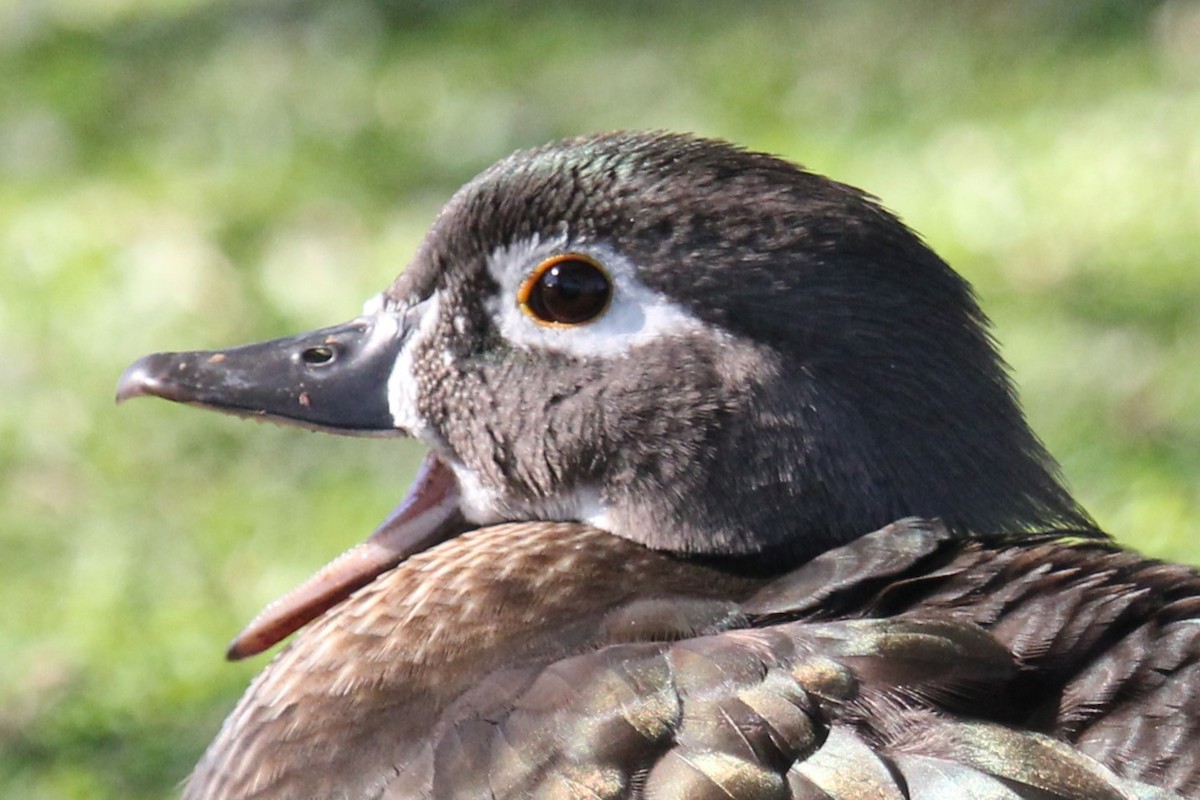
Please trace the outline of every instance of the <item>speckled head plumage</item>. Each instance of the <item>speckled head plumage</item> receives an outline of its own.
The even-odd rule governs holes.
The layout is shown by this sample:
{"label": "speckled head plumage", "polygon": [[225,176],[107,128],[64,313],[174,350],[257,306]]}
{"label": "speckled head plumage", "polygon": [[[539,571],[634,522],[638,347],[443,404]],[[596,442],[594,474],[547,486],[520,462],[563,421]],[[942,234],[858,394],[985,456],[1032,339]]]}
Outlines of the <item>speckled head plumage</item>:
{"label": "speckled head plumage", "polygon": [[[674,550],[723,553],[784,544],[808,554],[906,515],[940,516],[959,529],[986,532],[1081,525],[1086,518],[1061,487],[1049,457],[1024,422],[969,286],[893,217],[864,194],[771,157],[704,140],[674,136],[620,134],[567,142],[505,159],[467,186],[449,203],[413,264],[385,294],[394,307],[421,301],[437,293],[444,318],[425,348],[431,382],[420,409],[441,437],[492,485],[505,484],[532,501],[589,483],[611,507],[654,505],[630,515],[627,536]],[[557,342],[521,347],[496,321],[504,305],[520,323],[511,287],[496,281],[499,260],[520,277],[553,253],[575,251],[622,263],[622,275],[641,284],[680,313],[672,325],[647,341],[600,355],[576,356],[572,340],[580,330],[551,331]],[[677,524],[695,515],[693,534]]]}
{"label": "speckled head plumage", "polygon": [[[520,519],[582,520],[651,547],[710,558],[794,563],[905,516],[941,517],[954,531],[981,534],[1093,526],[1062,486],[1052,460],[1027,425],[969,286],[901,223],[864,193],[771,157],[709,140],[669,134],[623,133],[576,139],[509,156],[460,190],[442,211],[408,269],[351,324],[222,354],[160,354],[136,363],[123,379],[120,395],[149,394],[345,432],[407,432],[424,440],[457,481],[458,527]],[[611,281],[612,300],[597,318],[578,325],[546,326],[520,308],[520,289],[540,263],[574,253],[600,266]]]}

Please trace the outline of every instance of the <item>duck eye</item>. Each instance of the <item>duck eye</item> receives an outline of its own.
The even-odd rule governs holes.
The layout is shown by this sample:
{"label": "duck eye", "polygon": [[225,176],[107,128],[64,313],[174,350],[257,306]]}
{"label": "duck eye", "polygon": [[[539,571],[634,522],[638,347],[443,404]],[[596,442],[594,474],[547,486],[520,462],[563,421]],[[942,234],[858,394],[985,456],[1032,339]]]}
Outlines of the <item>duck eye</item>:
{"label": "duck eye", "polygon": [[518,300],[523,310],[541,323],[566,326],[582,324],[595,319],[607,309],[612,297],[612,286],[608,275],[598,263],[581,254],[566,254],[553,257],[539,264],[522,285],[518,293]]}

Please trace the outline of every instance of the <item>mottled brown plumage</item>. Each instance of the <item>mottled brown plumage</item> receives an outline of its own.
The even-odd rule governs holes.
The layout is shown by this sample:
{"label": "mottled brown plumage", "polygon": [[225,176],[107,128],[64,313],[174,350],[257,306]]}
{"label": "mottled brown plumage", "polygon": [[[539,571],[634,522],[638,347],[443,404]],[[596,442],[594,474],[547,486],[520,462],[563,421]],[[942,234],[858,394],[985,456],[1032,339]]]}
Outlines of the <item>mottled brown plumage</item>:
{"label": "mottled brown plumage", "polygon": [[285,339],[216,352],[154,354],[134,364],[120,382],[118,398],[148,395],[350,435],[415,435],[431,449],[413,490],[372,536],[254,621],[229,650],[234,658],[259,652],[312,621],[251,686],[188,781],[186,798],[581,798],[792,800],[1163,800],[1200,795],[1200,577],[1189,568],[1152,562],[1116,547],[1063,487],[1056,466],[1028,425],[969,285],[868,195],[772,157],[689,136],[629,133],[580,138],[508,157],[467,185],[447,204],[407,270],[352,322]]}
{"label": "mottled brown plumage", "polygon": [[[1099,541],[1026,540],[962,542],[938,526],[910,520],[871,534],[779,579],[730,577],[577,524],[518,523],[475,531],[414,557],[302,633],[255,682],[194,774],[187,797],[468,797],[909,798],[913,797],[1070,798],[1188,797],[1200,790],[1200,700],[1193,689],[1200,652],[1200,578],[1192,570],[1146,561]],[[1142,723],[1129,726],[1131,705]]]}

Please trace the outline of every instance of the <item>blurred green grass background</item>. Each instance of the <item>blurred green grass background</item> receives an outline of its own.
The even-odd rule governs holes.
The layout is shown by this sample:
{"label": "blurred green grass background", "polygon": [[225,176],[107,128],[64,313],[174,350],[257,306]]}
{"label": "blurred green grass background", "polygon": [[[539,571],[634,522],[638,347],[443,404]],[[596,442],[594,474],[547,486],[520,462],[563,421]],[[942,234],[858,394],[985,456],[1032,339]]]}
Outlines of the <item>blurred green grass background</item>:
{"label": "blurred green grass background", "polygon": [[976,284],[1021,387],[1028,412],[1085,504],[1121,541],[1158,556],[1200,564],[1200,2],[812,2],[543,4],[519,2],[220,2],[205,0],[11,0],[0,6],[0,460],[0,796],[16,798],[146,798],[171,796],[262,659],[232,666],[221,660],[224,642],[264,604],[373,528],[404,491],[419,452],[404,443],[315,437],[152,402],[112,405],[113,384],[127,362],[151,350],[218,347],[342,321],[401,269],[444,198],[479,169],[513,149],[576,133],[617,128],[685,129],[780,153],[879,195]]}

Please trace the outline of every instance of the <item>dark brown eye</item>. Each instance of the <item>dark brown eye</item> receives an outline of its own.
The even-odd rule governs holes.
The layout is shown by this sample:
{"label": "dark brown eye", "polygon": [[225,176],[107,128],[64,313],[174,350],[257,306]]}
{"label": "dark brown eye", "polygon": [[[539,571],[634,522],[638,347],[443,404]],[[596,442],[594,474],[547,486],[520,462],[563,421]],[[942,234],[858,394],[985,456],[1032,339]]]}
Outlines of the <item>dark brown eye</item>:
{"label": "dark brown eye", "polygon": [[612,285],[606,272],[590,258],[577,254],[565,254],[548,259],[540,264],[522,285],[518,293],[518,300],[524,310],[540,322],[552,325],[577,325],[593,320],[607,309],[612,295]]}

